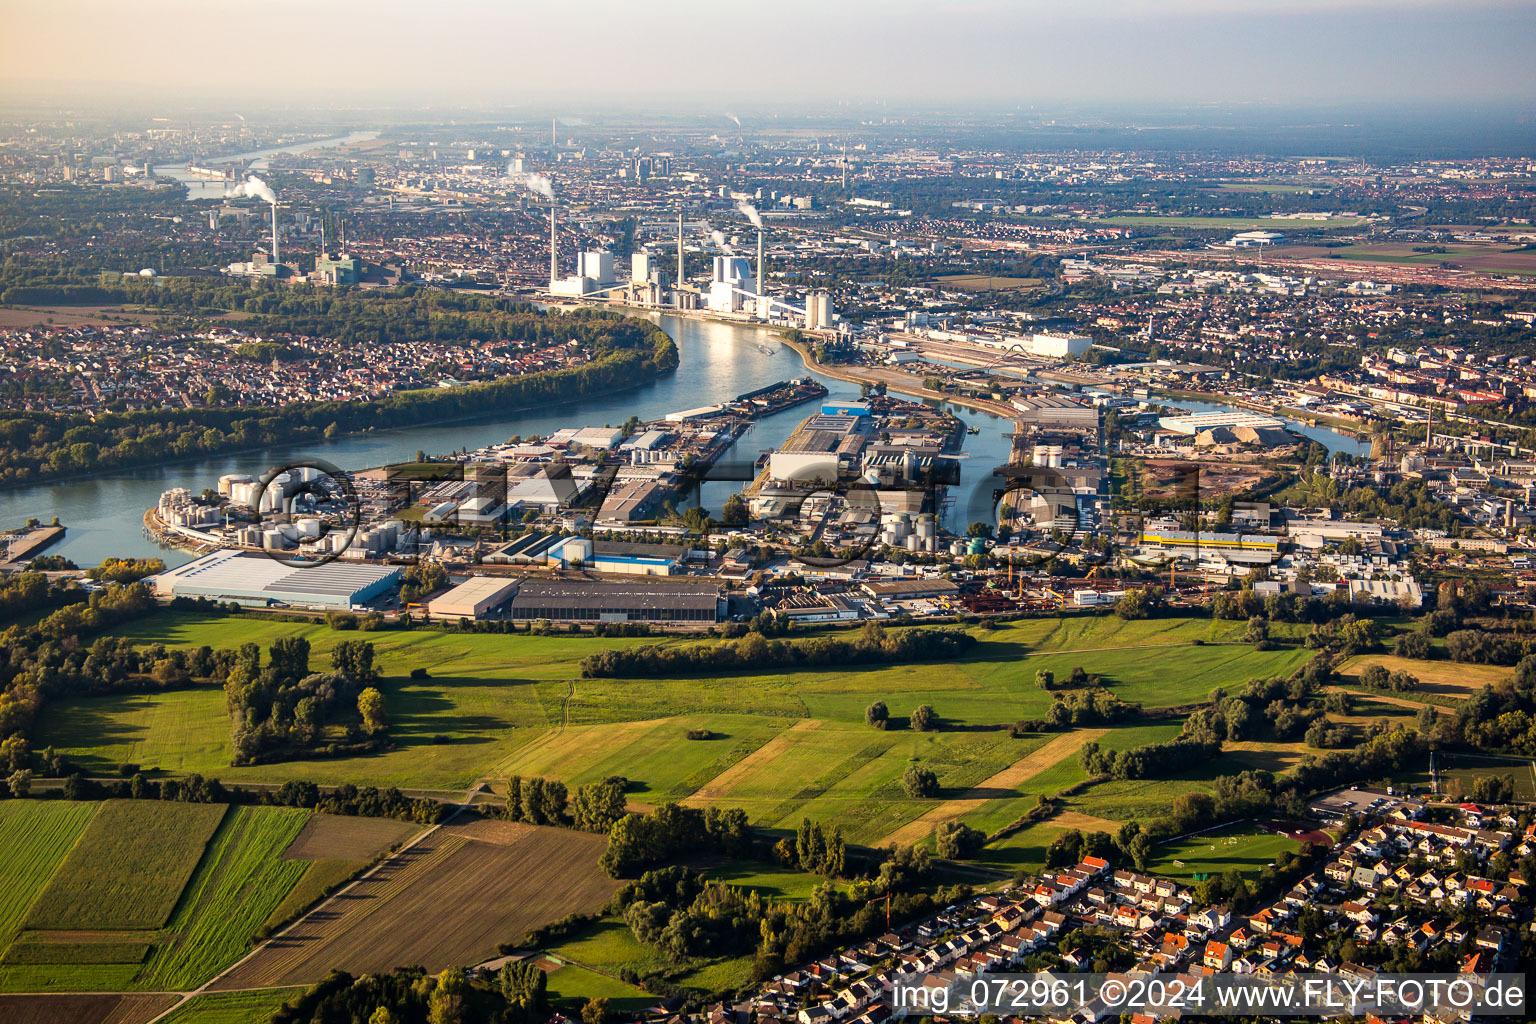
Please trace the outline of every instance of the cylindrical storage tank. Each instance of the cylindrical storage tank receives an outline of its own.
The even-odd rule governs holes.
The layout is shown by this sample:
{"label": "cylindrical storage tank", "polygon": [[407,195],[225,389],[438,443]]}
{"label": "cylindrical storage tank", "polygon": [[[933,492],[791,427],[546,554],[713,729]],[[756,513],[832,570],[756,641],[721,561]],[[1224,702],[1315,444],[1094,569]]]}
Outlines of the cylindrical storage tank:
{"label": "cylindrical storage tank", "polygon": [[286,545],[286,540],[281,530],[268,530],[262,532],[262,547],[269,550],[282,550]]}
{"label": "cylindrical storage tank", "polygon": [[984,554],[986,551],[985,539],[978,537],[970,540],[968,547],[968,554]]}
{"label": "cylindrical storage tank", "polygon": [[904,546],[909,550],[915,552],[921,550],[921,539],[915,535],[911,535],[905,538]]}
{"label": "cylindrical storage tank", "polygon": [[950,554],[957,556],[962,555],[966,553],[966,542],[956,538],[949,546]]}
{"label": "cylindrical storage tank", "polygon": [[232,488],[235,484],[250,483],[252,478],[247,474],[227,474],[220,477],[218,483],[218,493],[222,496],[228,498],[232,496]]}

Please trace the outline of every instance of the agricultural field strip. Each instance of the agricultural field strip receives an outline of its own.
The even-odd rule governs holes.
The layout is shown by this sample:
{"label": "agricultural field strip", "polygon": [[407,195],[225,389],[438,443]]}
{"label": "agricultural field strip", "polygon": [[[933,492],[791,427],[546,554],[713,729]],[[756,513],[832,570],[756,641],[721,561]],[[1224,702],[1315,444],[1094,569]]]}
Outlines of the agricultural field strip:
{"label": "agricultural field strip", "polygon": [[46,887],[98,810],[98,805],[56,804],[39,804],[29,801],[14,801],[0,804],[0,831],[7,837],[0,858],[5,884],[0,887],[0,950],[9,945],[36,898]]}
{"label": "agricultural field strip", "polygon": [[305,861],[332,860],[368,860],[383,853],[396,842],[402,842],[420,829],[417,825],[392,819],[317,814],[311,816],[303,828],[282,853],[283,859]]}
{"label": "agricultural field strip", "polygon": [[191,986],[242,955],[261,924],[307,869],[302,862],[282,859],[281,852],[290,845],[312,817],[308,811],[283,808],[238,807],[226,817],[182,897],[169,927],[176,939],[160,945],[140,978],[144,984],[178,990]]}
{"label": "agricultural field strip", "polygon": [[[444,837],[425,857],[403,864],[376,888],[371,888],[363,897],[367,902],[365,908],[349,915],[350,905],[337,913],[336,920],[348,919],[353,931],[360,931],[367,918],[384,909],[390,899],[447,862],[458,848],[471,841],[455,836]],[[261,963],[259,976],[261,984],[275,984],[313,954],[317,948],[325,945],[327,929],[324,922],[314,929],[320,934],[316,941],[290,943]],[[284,931],[279,940],[289,937],[295,928],[303,927],[307,921],[313,925],[316,914],[312,913]],[[260,948],[276,948],[270,941]]]}
{"label": "agricultural field strip", "polygon": [[317,981],[334,966],[356,973],[382,971],[401,963],[422,963],[432,971],[451,963],[467,963],[491,955],[499,942],[521,936],[528,928],[571,912],[592,912],[602,905],[619,885],[596,867],[601,838],[561,829],[530,829],[526,838],[513,842],[487,842],[442,835],[441,858],[435,852],[410,867],[388,895],[374,893],[296,936],[303,948],[279,951],[277,959],[248,961],[239,975],[224,977],[220,989],[258,984],[301,983]]}
{"label": "agricultural field strip", "polygon": [[245,956],[204,983],[191,993],[185,993],[187,997],[206,991],[217,982],[238,970],[273,942],[280,939],[297,928],[313,915],[324,910],[384,869],[395,859],[437,832],[442,826],[433,824],[408,841],[391,857],[380,862],[301,916],[280,932],[258,945]]}
{"label": "agricultural field strip", "polygon": [[692,805],[706,805],[730,794],[733,789],[743,781],[764,768],[793,747],[795,740],[791,733],[819,730],[825,723],[818,719],[802,719],[774,737],[747,756],[728,768],[683,802]]}
{"label": "agricultural field strip", "polygon": [[815,800],[862,768],[890,752],[891,745],[875,740],[862,746],[830,766],[822,775],[811,781],[793,794],[757,817],[756,823],[774,824],[783,822],[805,803]]}
{"label": "agricultural field strip", "polygon": [[1087,831],[1100,831],[1114,834],[1124,822],[1117,821],[1072,810],[1063,810],[1046,820],[1049,824]]}
{"label": "agricultural field strip", "polygon": [[[228,809],[227,805],[168,803],[140,801],[109,801],[104,803],[34,904],[24,924],[31,930],[160,928],[168,920]],[[118,866],[110,874],[102,870],[104,863]]]}
{"label": "agricultural field strip", "polygon": [[940,824],[957,819],[997,797],[995,789],[1013,789],[1070,756],[1085,743],[1098,740],[1110,732],[1108,728],[1075,730],[1061,735],[1026,754],[1016,762],[975,786],[942,803],[883,838],[879,845],[908,845],[925,839]]}

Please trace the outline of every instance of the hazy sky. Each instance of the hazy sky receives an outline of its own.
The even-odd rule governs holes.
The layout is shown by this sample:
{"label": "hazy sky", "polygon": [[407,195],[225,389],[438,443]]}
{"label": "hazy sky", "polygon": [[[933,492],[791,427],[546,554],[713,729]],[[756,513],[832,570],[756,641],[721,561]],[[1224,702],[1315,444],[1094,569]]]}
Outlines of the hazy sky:
{"label": "hazy sky", "polygon": [[1359,103],[1426,100],[1536,100],[1536,3],[1531,0],[776,0],[536,0],[0,0],[0,97],[69,101],[183,97],[193,105],[247,96],[250,104],[309,100],[319,104],[672,104],[691,110],[750,105],[767,107],[836,99],[1040,105],[1073,101],[1153,105],[1166,102]]}

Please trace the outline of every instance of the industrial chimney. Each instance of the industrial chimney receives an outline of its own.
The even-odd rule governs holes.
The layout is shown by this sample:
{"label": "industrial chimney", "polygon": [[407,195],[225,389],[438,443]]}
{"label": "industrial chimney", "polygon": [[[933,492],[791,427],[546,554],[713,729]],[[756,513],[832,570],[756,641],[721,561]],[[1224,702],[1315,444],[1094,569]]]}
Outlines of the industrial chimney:
{"label": "industrial chimney", "polygon": [[272,223],[272,262],[275,266],[279,264],[278,219],[278,210],[276,202],[271,203]]}
{"label": "industrial chimney", "polygon": [[556,226],[555,207],[551,202],[550,213],[550,279],[551,287],[558,279],[558,263],[556,243]]}
{"label": "industrial chimney", "polygon": [[757,233],[757,258],[755,291],[758,297],[762,297],[764,293],[764,237],[763,232],[760,228]]}
{"label": "industrial chimney", "polygon": [[683,231],[683,215],[679,211],[678,218],[677,245],[677,286],[681,287],[684,282],[684,254]]}

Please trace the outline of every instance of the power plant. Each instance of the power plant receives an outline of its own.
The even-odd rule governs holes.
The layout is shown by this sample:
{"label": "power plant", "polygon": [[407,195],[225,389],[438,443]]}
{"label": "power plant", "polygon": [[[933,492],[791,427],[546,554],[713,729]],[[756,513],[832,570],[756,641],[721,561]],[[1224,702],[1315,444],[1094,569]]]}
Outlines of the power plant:
{"label": "power plant", "polygon": [[679,211],[676,223],[676,277],[670,283],[653,255],[640,251],[631,256],[630,272],[624,280],[616,273],[612,253],[592,251],[578,253],[576,273],[562,278],[559,271],[554,201],[548,179],[530,173],[524,184],[551,199],[549,295],[564,298],[593,300],[616,295],[622,301],[649,307],[669,306],[679,310],[704,309],[721,314],[750,314],[762,320],[782,319],[803,324],[807,329],[830,330],[835,318],[829,295],[819,292],[808,296],[804,307],[767,295],[766,248],[766,225],[756,208],[743,200],[736,209],[756,228],[756,261],[735,253],[725,234],[706,221],[693,222],[693,228],[709,236],[712,245],[724,253],[713,257],[709,284],[702,289],[686,283],[685,217]]}

